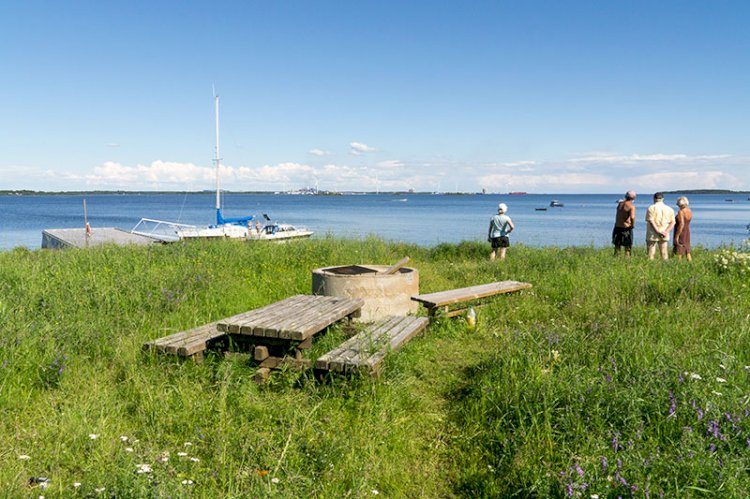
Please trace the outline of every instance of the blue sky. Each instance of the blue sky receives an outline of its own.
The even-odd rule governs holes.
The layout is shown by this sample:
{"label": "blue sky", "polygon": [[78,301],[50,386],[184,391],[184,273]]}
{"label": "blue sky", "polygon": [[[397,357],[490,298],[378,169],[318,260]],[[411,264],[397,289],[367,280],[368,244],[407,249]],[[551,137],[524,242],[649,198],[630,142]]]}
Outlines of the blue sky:
{"label": "blue sky", "polygon": [[406,1],[69,2],[0,0],[0,45],[2,108],[0,115],[0,189],[69,190],[200,190],[213,188],[214,118],[213,84],[221,98],[222,185],[229,190],[282,190],[315,185],[330,190],[510,191],[562,193],[644,191],[698,188],[750,189],[750,36],[750,3],[742,1]]}

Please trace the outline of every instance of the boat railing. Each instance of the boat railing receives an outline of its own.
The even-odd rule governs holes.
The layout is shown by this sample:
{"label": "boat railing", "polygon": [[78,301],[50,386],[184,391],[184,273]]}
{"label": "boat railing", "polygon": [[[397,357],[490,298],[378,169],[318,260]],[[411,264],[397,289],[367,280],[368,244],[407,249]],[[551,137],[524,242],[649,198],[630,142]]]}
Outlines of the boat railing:
{"label": "boat railing", "polygon": [[185,229],[195,228],[196,226],[192,225],[147,218],[142,218],[133,228],[130,232],[164,242],[174,242],[180,240],[179,231]]}

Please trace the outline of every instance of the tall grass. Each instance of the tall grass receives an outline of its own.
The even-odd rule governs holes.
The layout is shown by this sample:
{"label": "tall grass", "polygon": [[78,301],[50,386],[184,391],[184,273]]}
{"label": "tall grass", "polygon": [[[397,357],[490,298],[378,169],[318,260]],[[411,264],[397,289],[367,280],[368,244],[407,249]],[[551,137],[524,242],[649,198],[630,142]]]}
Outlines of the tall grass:
{"label": "tall grass", "polygon": [[[641,253],[628,260],[594,248],[511,248],[506,262],[488,262],[486,245],[470,243],[423,248],[378,240],[348,241],[328,238],[281,245],[202,242],[145,248],[104,248],[60,252],[16,250],[0,253],[0,488],[16,497],[116,496],[327,497],[394,496],[398,497],[701,496],[743,497],[750,488],[749,365],[750,292],[744,275],[716,263],[717,252],[696,249],[693,262],[648,262]],[[533,290],[492,299],[479,313],[478,329],[468,332],[461,319],[440,319],[388,360],[380,378],[335,378],[321,384],[308,373],[277,372],[264,387],[253,384],[254,369],[245,358],[210,356],[202,365],[140,352],[143,342],[308,291],[313,267],[357,263],[392,263],[406,254],[419,271],[422,293],[510,278],[533,283]],[[316,348],[324,350],[344,336],[336,327]]]}

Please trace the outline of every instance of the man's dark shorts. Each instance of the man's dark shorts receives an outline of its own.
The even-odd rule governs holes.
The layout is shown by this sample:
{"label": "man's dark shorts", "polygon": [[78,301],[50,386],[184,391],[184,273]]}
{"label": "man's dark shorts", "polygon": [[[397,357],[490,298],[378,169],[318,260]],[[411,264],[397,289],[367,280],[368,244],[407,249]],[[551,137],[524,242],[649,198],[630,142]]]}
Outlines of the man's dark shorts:
{"label": "man's dark shorts", "polygon": [[612,235],[612,244],[618,247],[622,247],[631,248],[633,245],[633,228],[614,227]]}
{"label": "man's dark shorts", "polygon": [[510,246],[509,237],[507,236],[502,236],[495,238],[491,238],[491,244],[493,249],[502,248],[506,248]]}

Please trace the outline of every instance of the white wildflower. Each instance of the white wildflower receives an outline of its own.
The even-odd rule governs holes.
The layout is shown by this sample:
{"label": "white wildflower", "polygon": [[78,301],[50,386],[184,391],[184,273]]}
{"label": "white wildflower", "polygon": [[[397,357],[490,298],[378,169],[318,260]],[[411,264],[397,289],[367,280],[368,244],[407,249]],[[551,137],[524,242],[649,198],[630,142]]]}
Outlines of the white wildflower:
{"label": "white wildflower", "polygon": [[713,394],[718,396],[722,396],[722,393],[717,391],[712,391]]}
{"label": "white wildflower", "polygon": [[702,377],[698,374],[695,373],[691,373],[690,375],[691,379],[698,380],[702,380]]}
{"label": "white wildflower", "polygon": [[130,447],[128,447],[124,449],[126,450],[124,451],[129,452],[134,452],[134,449]]}
{"label": "white wildflower", "polygon": [[194,483],[193,480],[187,479],[186,480],[182,480],[181,484],[182,483],[184,485],[192,485]]}
{"label": "white wildflower", "polygon": [[93,440],[94,440],[98,438],[98,434],[92,434],[94,433],[90,434],[89,433],[88,437]]}
{"label": "white wildflower", "polygon": [[590,499],[599,499],[599,496],[596,494],[592,494],[590,497]]}
{"label": "white wildflower", "polygon": [[80,482],[74,482],[73,485],[74,488],[77,488],[81,487],[82,483]]}
{"label": "white wildflower", "polygon": [[128,437],[123,435],[124,436],[120,436],[119,439],[123,442],[127,442],[129,438]]}
{"label": "white wildflower", "polygon": [[96,488],[95,491],[97,493],[101,493],[105,491],[107,489],[104,487],[99,487],[101,488]]}
{"label": "white wildflower", "polygon": [[199,462],[200,460],[200,459],[195,457],[191,457],[190,460],[193,462]]}
{"label": "white wildflower", "polygon": [[280,479],[276,477],[273,477],[271,480],[272,483],[277,484],[280,482]]}
{"label": "white wildflower", "polygon": [[188,447],[193,445],[192,442],[188,442],[190,441],[186,442],[185,441],[184,446]]}
{"label": "white wildflower", "polygon": [[139,469],[137,469],[137,473],[140,474],[151,473],[152,469],[150,465],[146,464],[139,464],[135,466]]}
{"label": "white wildflower", "polygon": [[720,368],[725,370],[726,368],[723,364],[719,364],[719,366]]}
{"label": "white wildflower", "polygon": [[176,454],[180,457],[184,457],[188,455],[188,453],[184,452],[179,452]]}
{"label": "white wildflower", "polygon": [[716,380],[717,382],[722,383],[726,383],[726,379],[719,377],[717,377]]}
{"label": "white wildflower", "polygon": [[376,490],[374,489],[371,491],[373,495],[377,495],[380,493]]}
{"label": "white wildflower", "polygon": [[30,456],[23,454],[24,455],[19,455],[18,458],[19,460],[23,460],[27,461],[31,459]]}

